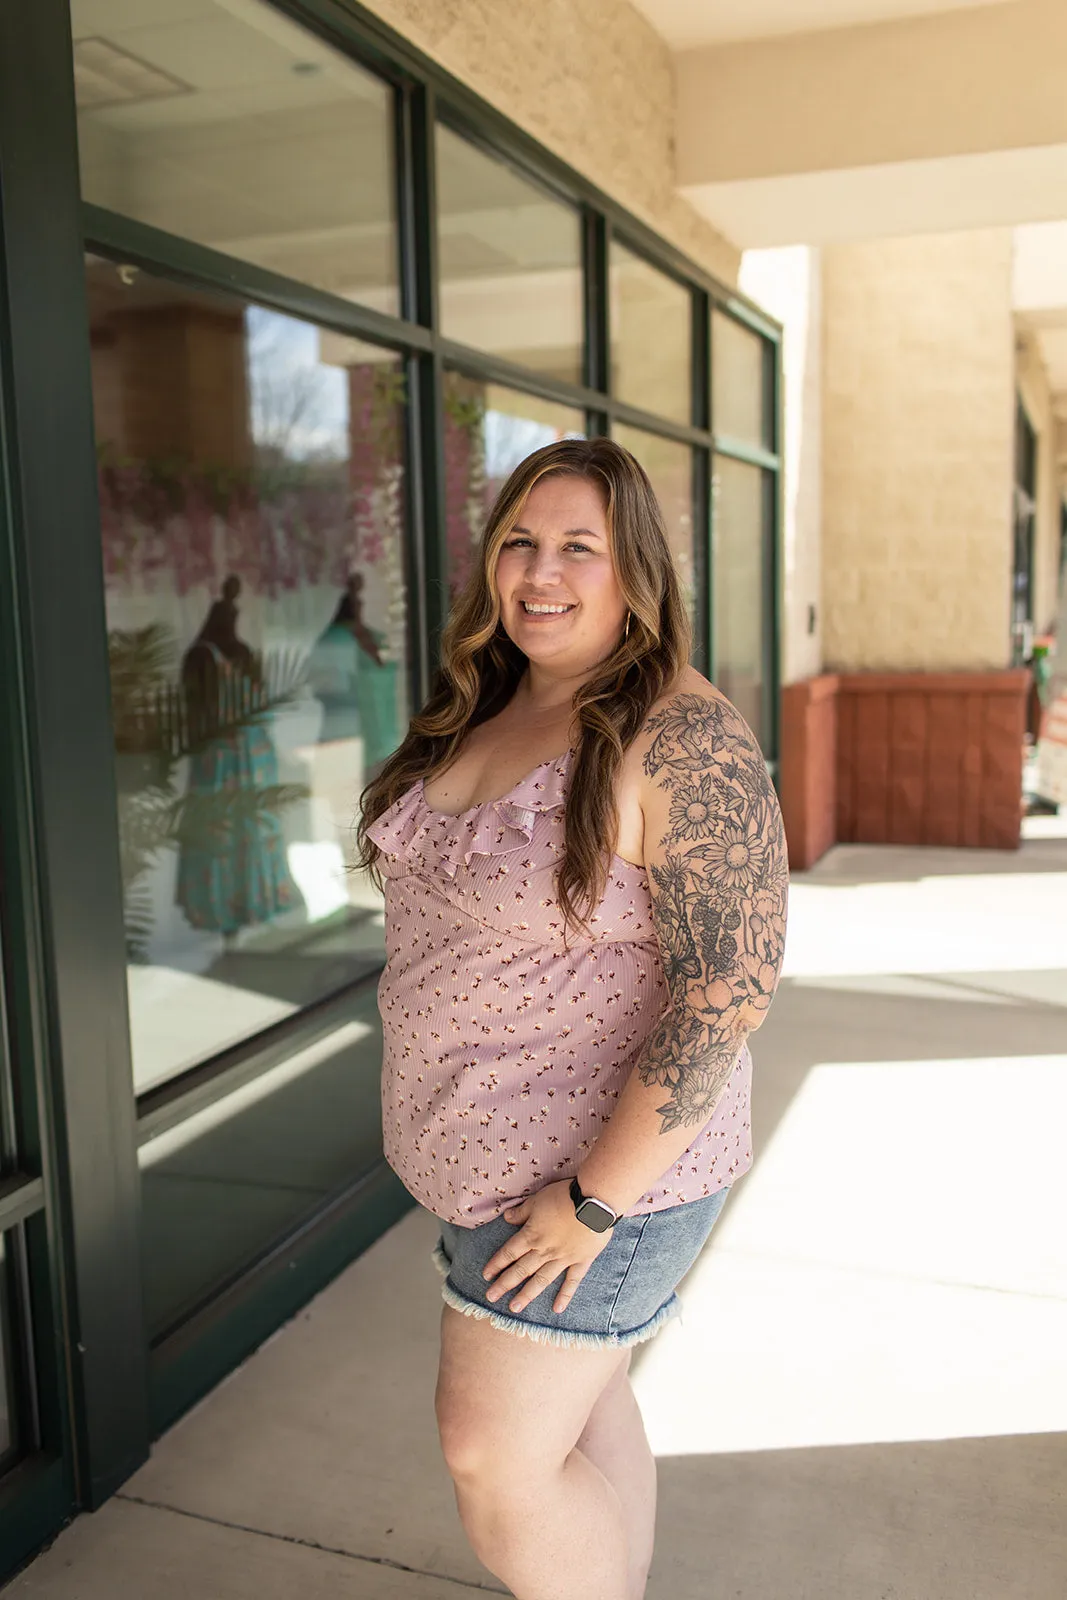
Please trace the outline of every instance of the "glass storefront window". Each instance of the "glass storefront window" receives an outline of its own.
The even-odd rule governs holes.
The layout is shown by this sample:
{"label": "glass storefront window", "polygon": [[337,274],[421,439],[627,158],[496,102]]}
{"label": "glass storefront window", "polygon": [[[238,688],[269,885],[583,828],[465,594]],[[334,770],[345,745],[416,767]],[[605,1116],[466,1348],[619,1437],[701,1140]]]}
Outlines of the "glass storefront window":
{"label": "glass storefront window", "polygon": [[560,438],[585,436],[585,420],[582,412],[451,371],[445,377],[444,443],[445,447],[447,556],[450,599],[454,599],[467,581],[488,513],[510,472],[531,452]]}
{"label": "glass storefront window", "polygon": [[768,449],[773,447],[773,420],[768,393],[766,343],[760,336],[727,314],[715,308],[712,314],[711,370],[712,374],[712,417],[715,434]]}
{"label": "glass storefront window", "polygon": [[446,337],[562,381],[577,383],[582,379],[583,323],[583,289],[580,214],[535,185],[504,162],[489,155],[441,124],[436,129],[437,189],[441,324]]}
{"label": "glass storefront window", "polygon": [[149,1335],[156,1340],[287,1232],[381,1161],[381,1038],[373,983],[360,989],[323,1036],[289,1055],[141,1146],[142,1267]]}
{"label": "glass storefront window", "polygon": [[762,469],[721,455],[715,458],[713,485],[715,499],[714,586],[715,624],[715,681],[749,723],[758,740],[765,736],[763,709],[767,652],[766,545],[770,521],[769,475]]}
{"label": "glass storefront window", "polygon": [[693,454],[689,446],[639,430],[619,424],[613,426],[612,437],[635,456],[647,473],[661,507],[675,564],[694,626],[697,620],[697,563],[694,539],[693,498]]}
{"label": "glass storefront window", "polygon": [[115,0],[71,0],[83,196],[92,203],[391,314],[399,311],[391,89],[261,0],[198,0],[192,4],[161,0],[119,5]]}
{"label": "glass storefront window", "polygon": [[691,421],[691,338],[692,296],[688,289],[613,239],[609,260],[611,388],[615,397],[641,409],[686,425]]}
{"label": "glass storefront window", "polygon": [[408,717],[407,614],[403,556],[402,373],[392,354],[270,311],[91,257],[87,272],[135,1083],[143,1091],[345,986],[383,959],[379,898],[347,864],[360,789],[401,738]]}
{"label": "glass storefront window", "polygon": [[12,1403],[12,1325],[10,1313],[9,1279],[11,1267],[7,1238],[0,1233],[0,1472],[6,1467],[15,1443],[15,1422]]}

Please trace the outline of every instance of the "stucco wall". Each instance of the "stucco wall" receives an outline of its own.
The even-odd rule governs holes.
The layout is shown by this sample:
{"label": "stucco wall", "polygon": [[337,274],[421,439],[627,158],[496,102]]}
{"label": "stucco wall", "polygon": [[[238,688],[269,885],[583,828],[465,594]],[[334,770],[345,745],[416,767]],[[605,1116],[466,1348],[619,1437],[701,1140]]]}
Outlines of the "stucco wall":
{"label": "stucco wall", "polygon": [[823,252],[823,642],[828,670],[936,670],[1000,668],[1009,662],[1010,513],[1013,470],[1014,360],[1011,291],[1012,246],[1009,229],[830,246]]}
{"label": "stucco wall", "polygon": [[369,9],[705,268],[727,283],[735,283],[740,253],[675,192],[674,77],[670,53],[658,34],[625,0],[541,0],[535,5],[508,0],[370,0]]}

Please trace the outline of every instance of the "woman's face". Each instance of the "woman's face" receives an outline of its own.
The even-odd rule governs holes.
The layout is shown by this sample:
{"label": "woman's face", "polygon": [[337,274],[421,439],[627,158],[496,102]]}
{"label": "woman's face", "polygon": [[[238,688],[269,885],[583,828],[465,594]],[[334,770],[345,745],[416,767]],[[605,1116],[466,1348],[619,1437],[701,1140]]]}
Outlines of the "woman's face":
{"label": "woman's face", "polygon": [[600,491],[592,482],[578,477],[556,476],[540,479],[529,494],[513,530],[501,548],[496,571],[496,584],[503,625],[509,637],[530,661],[570,677],[591,671],[615,649],[628,610],[615,574],[605,507]]}

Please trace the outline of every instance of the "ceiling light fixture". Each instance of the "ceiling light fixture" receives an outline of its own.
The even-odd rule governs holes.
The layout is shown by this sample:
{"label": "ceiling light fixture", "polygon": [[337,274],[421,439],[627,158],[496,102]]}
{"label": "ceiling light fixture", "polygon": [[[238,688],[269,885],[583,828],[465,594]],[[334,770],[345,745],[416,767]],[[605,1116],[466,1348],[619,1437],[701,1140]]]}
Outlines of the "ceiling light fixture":
{"label": "ceiling light fixture", "polygon": [[191,92],[191,86],[162,70],[121,49],[102,37],[89,37],[75,41],[73,49],[76,96],[78,110],[96,110],[104,107],[174,96]]}

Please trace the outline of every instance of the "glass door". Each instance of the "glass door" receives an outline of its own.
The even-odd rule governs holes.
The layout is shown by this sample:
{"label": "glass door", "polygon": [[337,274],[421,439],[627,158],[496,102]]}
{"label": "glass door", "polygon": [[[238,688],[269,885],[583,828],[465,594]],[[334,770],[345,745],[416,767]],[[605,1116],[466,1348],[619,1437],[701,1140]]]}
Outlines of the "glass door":
{"label": "glass door", "polygon": [[139,1115],[142,1251],[148,1333],[154,1347],[177,1330],[287,1234],[381,1161],[375,985],[384,950],[380,894],[350,865],[359,792],[398,742],[410,714],[406,591],[403,566],[402,365],[391,352],[247,301],[93,255],[86,262],[133,1080]]}
{"label": "glass door", "polygon": [[[359,794],[407,728],[415,676],[406,441],[409,365],[402,350],[365,335],[399,313],[395,86],[262,1],[203,0],[194,30],[175,25],[166,0],[147,0],[134,12],[71,0],[99,523],[93,556],[101,573],[113,739],[112,839],[117,839],[132,1093],[135,1097],[140,1249],[154,1432],[163,1427],[294,1309],[319,1274],[357,1253],[363,1232],[383,1226],[407,1200],[382,1163],[376,981],[385,957],[381,895],[352,865]],[[137,59],[137,90],[122,90]]]}
{"label": "glass door", "polygon": [[73,1507],[74,1497],[63,1372],[55,1357],[54,1330],[55,1278],[49,1245],[51,1231],[45,1184],[29,1138],[23,1138],[23,1096],[13,1055],[6,982],[0,981],[0,1342],[0,1572],[7,1571],[23,1559]]}
{"label": "glass door", "polygon": [[6,508],[11,504],[4,402],[0,394],[0,1575],[13,1569],[72,1512],[76,1497],[65,1361],[61,1357],[63,1332],[57,1219],[51,1176],[38,1002],[40,997],[36,906],[32,888],[34,874],[24,823],[28,813],[28,773],[17,641],[16,583]]}

